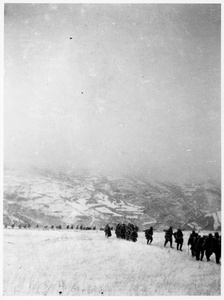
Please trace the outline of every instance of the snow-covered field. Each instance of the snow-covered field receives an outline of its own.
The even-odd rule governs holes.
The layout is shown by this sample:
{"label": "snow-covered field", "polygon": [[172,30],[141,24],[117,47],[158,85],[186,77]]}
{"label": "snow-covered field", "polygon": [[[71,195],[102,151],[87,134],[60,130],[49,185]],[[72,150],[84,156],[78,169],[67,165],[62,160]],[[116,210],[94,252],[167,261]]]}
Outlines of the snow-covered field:
{"label": "snow-covered field", "polygon": [[77,296],[81,295],[96,296],[120,296],[183,295],[221,295],[221,267],[215,263],[214,253],[210,262],[202,261],[197,261],[188,254],[187,241],[190,232],[184,232],[185,238],[183,252],[163,246],[164,240],[164,233],[155,232],[153,244],[147,246],[143,231],[139,233],[138,241],[135,243],[123,240],[117,239],[114,232],[110,238],[105,238],[103,231],[49,231],[4,229],[3,270],[3,292],[4,296],[36,295],[41,296],[48,295]]}

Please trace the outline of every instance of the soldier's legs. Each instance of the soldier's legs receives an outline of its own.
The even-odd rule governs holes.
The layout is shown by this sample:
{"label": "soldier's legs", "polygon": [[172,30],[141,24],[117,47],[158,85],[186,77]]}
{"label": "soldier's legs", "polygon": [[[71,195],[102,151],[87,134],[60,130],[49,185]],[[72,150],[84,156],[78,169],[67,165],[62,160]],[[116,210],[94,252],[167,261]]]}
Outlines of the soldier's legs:
{"label": "soldier's legs", "polygon": [[196,260],[199,261],[200,255],[200,251],[198,250],[197,249],[195,255],[196,253]]}
{"label": "soldier's legs", "polygon": [[172,245],[172,239],[171,237],[170,243],[170,247],[173,248]]}
{"label": "soldier's legs", "polygon": [[202,248],[201,253],[200,261],[201,260],[202,262],[204,255],[204,250]]}
{"label": "soldier's legs", "polygon": [[218,251],[215,253],[216,263],[219,264],[220,264],[221,253],[222,252]]}
{"label": "soldier's legs", "polygon": [[183,242],[182,244],[181,242],[180,247],[180,251],[182,251]]}
{"label": "soldier's legs", "polygon": [[165,239],[164,247],[165,247],[168,241],[169,240]]}
{"label": "soldier's legs", "polygon": [[211,252],[210,250],[206,249],[205,253],[207,261],[210,261],[210,257],[212,253]]}
{"label": "soldier's legs", "polygon": [[179,250],[179,243],[177,243],[177,250]]}

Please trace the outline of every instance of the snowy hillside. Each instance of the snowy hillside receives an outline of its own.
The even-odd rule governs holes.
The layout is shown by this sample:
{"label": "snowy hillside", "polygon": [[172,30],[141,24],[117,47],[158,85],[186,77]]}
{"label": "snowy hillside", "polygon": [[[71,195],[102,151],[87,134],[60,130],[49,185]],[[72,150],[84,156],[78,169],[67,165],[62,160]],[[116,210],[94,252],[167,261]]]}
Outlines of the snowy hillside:
{"label": "snowy hillside", "polygon": [[197,261],[188,253],[187,242],[190,232],[184,232],[184,241],[183,252],[172,249],[168,246],[164,248],[164,234],[155,232],[152,245],[147,245],[144,235],[141,231],[136,243],[128,241],[117,239],[113,230],[111,238],[107,239],[102,231],[66,231],[20,230],[10,229],[4,231],[3,295],[8,296],[86,296],[165,296],[172,295],[179,296],[196,296],[203,295],[220,296],[221,290],[221,267],[215,263],[215,258],[213,253],[209,263],[204,256],[203,261]]}
{"label": "snowy hillside", "polygon": [[129,222],[137,224],[142,229],[151,225],[159,229],[165,226],[172,225],[176,227],[180,226],[189,229],[194,227],[218,230],[221,225],[221,216],[219,212],[221,208],[221,193],[214,183],[208,183],[201,185],[186,185],[180,186],[165,182],[148,182],[139,178],[105,176],[96,174],[80,173],[81,174],[69,173],[51,172],[47,170],[30,169],[21,171],[9,169],[6,169],[4,173],[4,222],[8,224],[14,223],[17,225],[20,223],[25,223],[53,226],[61,224],[65,225],[69,224],[100,227],[108,223],[114,225],[120,222]]}

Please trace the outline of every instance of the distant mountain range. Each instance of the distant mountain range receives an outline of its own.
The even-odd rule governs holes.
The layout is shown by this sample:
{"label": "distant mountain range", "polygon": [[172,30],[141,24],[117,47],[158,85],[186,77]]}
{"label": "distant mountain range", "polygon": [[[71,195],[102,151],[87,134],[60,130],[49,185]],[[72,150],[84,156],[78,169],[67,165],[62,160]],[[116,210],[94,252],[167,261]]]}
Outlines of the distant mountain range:
{"label": "distant mountain range", "polygon": [[149,182],[141,178],[122,176],[118,177],[106,176],[84,172],[78,174],[57,172],[33,168],[21,170],[4,169],[4,223],[17,225],[28,223],[32,226],[71,225],[76,225],[103,227],[108,223],[113,226],[120,222],[125,223],[130,222],[139,226],[140,230],[153,226],[156,230],[161,230],[171,225],[175,228],[180,227],[186,230],[196,228],[196,229],[221,230],[221,192],[219,187],[212,181],[201,184],[187,184],[179,185],[168,182]]}

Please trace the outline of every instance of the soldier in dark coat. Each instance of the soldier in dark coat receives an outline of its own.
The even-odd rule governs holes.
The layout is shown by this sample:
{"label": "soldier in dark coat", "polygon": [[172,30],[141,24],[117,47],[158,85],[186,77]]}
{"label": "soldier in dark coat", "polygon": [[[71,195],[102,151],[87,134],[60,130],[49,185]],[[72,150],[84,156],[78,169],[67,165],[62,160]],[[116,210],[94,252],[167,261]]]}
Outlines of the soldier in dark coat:
{"label": "soldier in dark coat", "polygon": [[117,224],[115,229],[115,233],[118,239],[119,237],[120,239],[120,228],[121,224]]}
{"label": "soldier in dark coat", "polygon": [[218,264],[220,264],[221,252],[221,236],[219,236],[218,232],[215,232],[215,235],[213,239],[212,238],[212,243],[211,250],[215,255],[217,265]]}
{"label": "soldier in dark coat", "polygon": [[190,235],[190,236],[188,240],[188,247],[190,244],[191,248],[190,248],[192,255],[193,258],[196,254],[195,242],[198,234],[193,230],[191,234]]}
{"label": "soldier in dark coat", "polygon": [[164,247],[166,246],[167,242],[170,242],[170,247],[173,248],[172,245],[173,239],[172,241],[173,232],[173,228],[171,225],[170,228],[168,230],[164,230],[165,232],[165,240]]}
{"label": "soldier in dark coat", "polygon": [[112,235],[111,232],[110,226],[107,224],[105,227],[104,232],[105,230],[105,235],[107,238],[111,236]]}
{"label": "soldier in dark coat", "polygon": [[145,235],[147,242],[148,245],[150,243],[151,244],[153,240],[153,227],[150,227],[150,229],[146,229],[145,231]]}
{"label": "soldier in dark coat", "polygon": [[136,242],[138,237],[138,234],[136,230],[133,230],[131,234],[131,241]]}
{"label": "soldier in dark coat", "polygon": [[204,255],[204,248],[203,246],[205,238],[203,235],[203,237],[199,235],[198,235],[195,240],[195,250],[196,260],[200,261],[198,260],[201,260],[202,262]]}
{"label": "soldier in dark coat", "polygon": [[131,237],[133,229],[133,225],[129,223],[126,227],[125,225],[125,239],[127,240],[131,240]]}
{"label": "soldier in dark coat", "polygon": [[120,232],[121,234],[121,238],[124,239],[125,239],[126,235],[126,226],[123,222],[123,224],[121,224]]}
{"label": "soldier in dark coat", "polygon": [[183,234],[180,228],[179,230],[178,228],[177,232],[174,233],[175,241],[177,244],[177,250],[178,250],[182,251],[183,241],[184,241],[183,238]]}
{"label": "soldier in dark coat", "polygon": [[210,233],[209,235],[205,237],[203,246],[205,251],[205,256],[206,254],[207,261],[210,261],[210,257],[212,254],[212,243],[213,235]]}

